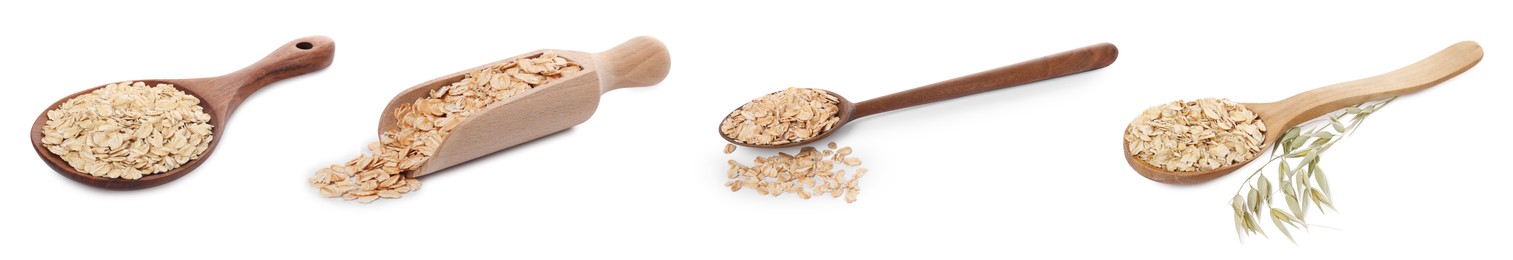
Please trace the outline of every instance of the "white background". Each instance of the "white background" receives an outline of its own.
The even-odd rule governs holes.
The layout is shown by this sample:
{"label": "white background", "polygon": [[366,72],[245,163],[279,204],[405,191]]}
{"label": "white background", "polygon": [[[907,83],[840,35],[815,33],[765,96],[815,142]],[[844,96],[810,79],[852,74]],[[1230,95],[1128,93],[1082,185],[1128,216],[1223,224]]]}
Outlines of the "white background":
{"label": "white background", "polygon": [[[1507,198],[1511,172],[1498,166],[1511,154],[1507,107],[1513,46],[1504,2],[1422,1],[1418,4],[1269,1],[1248,4],[1142,1],[959,4],[928,0],[909,4],[758,1],[752,4],[583,2],[579,1],[460,3],[436,1],[408,4],[296,1],[124,3],[118,2],[11,1],[0,5],[0,70],[8,91],[0,132],[7,177],[0,193],[0,259],[111,257],[116,258],[498,258],[867,259],[890,258],[1257,258],[1347,256],[1505,258],[1510,243]],[[1128,121],[1148,106],[1179,99],[1225,97],[1242,102],[1270,102],[1316,87],[1391,71],[1463,40],[1476,40],[1487,50],[1484,62],[1455,79],[1391,103],[1324,157],[1340,212],[1311,220],[1333,228],[1300,235],[1297,247],[1283,238],[1237,240],[1226,203],[1246,174],[1234,174],[1200,185],[1176,186],[1147,181],[1121,159],[1120,135]],[[374,129],[381,109],[397,91],[445,74],[540,48],[599,52],[637,35],[655,35],[668,45],[675,60],[670,76],[658,86],[607,92],[594,118],[566,132],[424,178],[424,188],[401,199],[365,204],[322,198],[305,181],[318,168],[350,159],[376,138]],[[102,191],[67,180],[46,167],[30,148],[24,131],[47,104],[81,89],[121,80],[215,76],[239,69],[293,38],[326,34],[337,41],[337,59],[329,69],[266,87],[237,109],[214,155],[192,174],[161,187],[131,192]],[[1117,62],[1103,70],[879,115],[854,122],[830,139],[854,147],[872,171],[861,183],[865,191],[855,205],[828,198],[765,197],[724,188],[726,161],[777,152],[746,149],[724,156],[715,128],[724,114],[751,98],[790,86],[825,88],[857,101],[1098,42],[1114,42],[1121,51]]]}

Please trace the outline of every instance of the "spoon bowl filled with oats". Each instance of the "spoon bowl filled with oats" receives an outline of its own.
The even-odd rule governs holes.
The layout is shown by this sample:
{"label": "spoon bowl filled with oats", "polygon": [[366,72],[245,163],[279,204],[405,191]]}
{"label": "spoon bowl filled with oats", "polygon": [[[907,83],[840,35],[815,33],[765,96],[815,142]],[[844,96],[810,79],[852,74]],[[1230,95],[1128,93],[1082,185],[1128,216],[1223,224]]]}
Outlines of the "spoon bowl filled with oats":
{"label": "spoon bowl filled with oats", "polygon": [[838,94],[827,90],[807,88],[793,88],[771,93],[753,100],[732,111],[721,123],[718,130],[721,137],[732,144],[760,148],[777,148],[799,146],[822,140],[850,121],[876,114],[1039,81],[1094,70],[1108,66],[1116,60],[1119,51],[1113,44],[1101,43],[936,83],[856,103],[850,101]]}
{"label": "spoon bowl filled with oats", "polygon": [[197,168],[214,150],[230,115],[251,94],[274,82],[324,69],[332,63],[334,55],[334,42],[325,36],[311,36],[290,41],[259,61],[243,69],[218,77],[187,79],[142,80],[113,83],[77,92],[50,105],[35,121],[31,133],[32,143],[38,155],[57,172],[68,178],[90,186],[114,190],[134,190],[157,186],[179,178]]}
{"label": "spoon bowl filled with oats", "polygon": [[634,38],[603,52],[596,53],[562,50],[538,50],[461,71],[419,84],[396,95],[382,113],[378,127],[379,141],[368,145],[370,152],[342,164],[335,164],[317,171],[309,181],[323,196],[370,202],[382,198],[399,198],[405,193],[418,189],[420,183],[416,178],[564,130],[586,121],[596,110],[601,94],[620,88],[650,86],[661,82],[669,72],[671,60],[666,46],[655,38],[643,36]]}
{"label": "spoon bowl filled with oats", "polygon": [[[1123,148],[1126,161],[1139,174],[1154,181],[1176,184],[1187,184],[1204,182],[1232,172],[1258,157],[1285,134],[1286,130],[1331,112],[1358,104],[1416,92],[1439,84],[1475,66],[1483,56],[1483,49],[1476,42],[1464,41],[1453,45],[1420,61],[1394,71],[1367,78],[1335,84],[1307,91],[1276,102],[1266,103],[1237,103],[1224,99],[1207,98],[1189,101],[1177,101],[1149,108],[1131,122],[1125,130],[1123,138]],[[1297,154],[1302,157],[1317,155]]]}

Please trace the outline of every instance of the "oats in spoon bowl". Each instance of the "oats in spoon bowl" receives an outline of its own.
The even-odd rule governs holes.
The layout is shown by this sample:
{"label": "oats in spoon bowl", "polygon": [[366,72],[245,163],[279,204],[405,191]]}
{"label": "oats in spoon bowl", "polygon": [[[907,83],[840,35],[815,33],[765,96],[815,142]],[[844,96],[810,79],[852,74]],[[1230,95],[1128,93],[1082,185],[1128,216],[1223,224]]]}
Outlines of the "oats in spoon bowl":
{"label": "oats in spoon bowl", "polygon": [[58,108],[47,112],[48,119],[42,129],[43,136],[41,143],[75,170],[97,177],[136,180],[148,175],[166,172],[199,158],[207,149],[212,139],[212,127],[199,99],[168,84],[149,85],[144,82],[122,82],[111,84],[65,101]]}
{"label": "oats in spoon bowl", "polygon": [[729,139],[751,145],[779,145],[804,141],[813,138],[833,129],[839,122],[839,99],[825,91],[807,88],[789,88],[782,91],[771,93],[747,103],[730,114],[722,121],[720,131]]}
{"label": "oats in spoon bowl", "polygon": [[1127,149],[1133,156],[1158,168],[1178,172],[1190,172],[1211,170],[1237,163],[1245,162],[1259,155],[1264,144],[1265,126],[1257,115],[1240,104],[1224,99],[1205,98],[1191,101],[1177,101],[1149,108],[1129,124],[1124,138],[1128,143]]}

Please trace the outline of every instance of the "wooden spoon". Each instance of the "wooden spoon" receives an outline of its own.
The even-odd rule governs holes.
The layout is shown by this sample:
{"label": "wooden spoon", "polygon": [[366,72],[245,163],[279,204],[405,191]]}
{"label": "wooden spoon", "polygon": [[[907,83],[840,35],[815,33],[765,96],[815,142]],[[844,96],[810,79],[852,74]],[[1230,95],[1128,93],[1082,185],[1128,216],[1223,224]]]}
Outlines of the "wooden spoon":
{"label": "wooden spoon", "polygon": [[[1464,40],[1422,60],[1391,72],[1367,78],[1335,84],[1307,91],[1277,102],[1267,103],[1245,103],[1241,104],[1258,115],[1266,127],[1265,138],[1261,151],[1266,151],[1286,130],[1325,114],[1357,104],[1415,92],[1431,87],[1458,75],[1474,66],[1482,59],[1483,50],[1476,42]],[[1136,172],[1154,181],[1175,184],[1185,184],[1205,182],[1234,171],[1254,159],[1206,171],[1188,172],[1175,172],[1156,167],[1130,154],[1128,140],[1122,146],[1126,160]],[[1125,135],[1131,130],[1127,127]]]}
{"label": "wooden spoon", "polygon": [[138,80],[150,86],[162,83],[173,84],[176,88],[200,99],[205,113],[211,116],[212,134],[213,138],[199,158],[166,172],[146,175],[136,180],[99,177],[77,171],[58,156],[52,153],[42,144],[43,128],[48,119],[46,112],[56,109],[63,103],[80,95],[88,93],[104,86],[87,89],[68,96],[52,104],[37,117],[30,134],[33,145],[39,156],[59,174],[86,185],[113,190],[135,190],[157,186],[179,178],[194,170],[211,155],[222,138],[226,123],[232,113],[248,96],[271,83],[323,69],[332,63],[334,55],[334,42],[329,38],[322,36],[311,36],[294,40],[280,47],[261,60],[243,69],[218,77],[187,79]]}
{"label": "wooden spoon", "polygon": [[664,44],[652,37],[641,36],[629,40],[604,52],[596,53],[562,50],[538,50],[461,71],[422,83],[398,94],[383,111],[378,128],[378,134],[397,129],[394,112],[400,105],[413,102],[418,98],[429,95],[429,91],[461,80],[468,73],[523,58],[534,57],[546,52],[552,52],[580,65],[584,69],[576,74],[561,78],[490,106],[463,119],[444,139],[431,158],[408,173],[413,177],[422,176],[572,127],[585,121],[595,112],[601,94],[620,88],[650,86],[661,82],[669,72],[671,59]]}
{"label": "wooden spoon", "polygon": [[761,148],[775,148],[790,147],[808,144],[824,139],[849,122],[863,117],[904,108],[980,93],[1098,69],[1108,66],[1116,60],[1118,53],[1117,47],[1109,43],[1100,43],[1039,58],[944,81],[856,103],[852,103],[839,94],[827,90],[823,90],[838,99],[838,122],[830,129],[812,138],[783,144],[769,145],[750,144],[732,139],[721,131],[716,132],[728,142],[743,146]]}

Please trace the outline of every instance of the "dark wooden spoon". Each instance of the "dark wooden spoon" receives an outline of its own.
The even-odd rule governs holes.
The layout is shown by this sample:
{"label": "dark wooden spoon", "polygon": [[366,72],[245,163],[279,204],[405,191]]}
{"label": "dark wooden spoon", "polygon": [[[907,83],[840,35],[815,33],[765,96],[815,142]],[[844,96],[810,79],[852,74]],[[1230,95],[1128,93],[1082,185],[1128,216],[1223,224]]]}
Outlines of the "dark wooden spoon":
{"label": "dark wooden spoon", "polygon": [[749,144],[732,139],[720,130],[719,135],[727,141],[737,145],[759,148],[775,148],[790,147],[808,144],[824,139],[849,122],[863,117],[904,108],[995,90],[1098,69],[1112,64],[1118,56],[1118,49],[1111,43],[1100,43],[978,73],[960,77],[900,92],[856,103],[852,103],[839,94],[827,90],[823,90],[838,99],[838,122],[830,129],[812,138],[783,144],[769,145]]}
{"label": "dark wooden spoon", "polygon": [[184,79],[136,80],[151,85],[163,83],[173,85],[178,89],[199,98],[205,113],[211,116],[210,122],[213,138],[208,147],[199,157],[167,172],[146,175],[136,180],[100,177],[77,171],[57,155],[49,151],[42,143],[43,127],[48,120],[47,112],[55,109],[68,100],[105,86],[104,85],[84,90],[61,99],[45,109],[37,118],[30,133],[33,146],[40,157],[59,174],[86,185],[113,190],[135,190],[157,186],[179,178],[194,170],[211,155],[222,138],[228,117],[252,93],[274,82],[320,70],[329,66],[333,61],[335,46],[330,38],[322,36],[311,36],[294,40],[282,46],[261,60],[243,69],[219,77]]}

